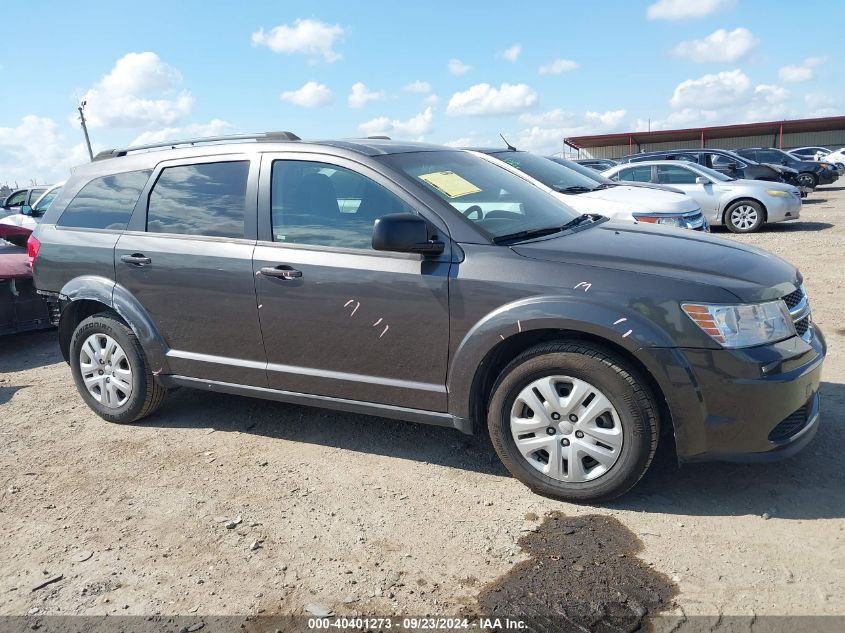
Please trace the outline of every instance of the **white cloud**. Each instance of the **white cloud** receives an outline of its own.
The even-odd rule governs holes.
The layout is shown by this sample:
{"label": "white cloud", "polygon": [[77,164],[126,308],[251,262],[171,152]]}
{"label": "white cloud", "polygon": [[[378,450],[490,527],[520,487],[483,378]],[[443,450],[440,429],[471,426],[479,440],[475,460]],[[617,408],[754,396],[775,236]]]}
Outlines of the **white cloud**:
{"label": "white cloud", "polygon": [[779,71],[779,76],[782,81],[793,83],[809,81],[815,77],[815,69],[824,64],[828,59],[824,57],[811,57],[806,59],[800,64],[783,66]]}
{"label": "white cloud", "polygon": [[404,86],[403,90],[407,92],[424,94],[431,92],[432,88],[430,84],[425,81],[417,80]]}
{"label": "white cloud", "polygon": [[194,102],[193,96],[186,90],[177,91],[183,79],[178,71],[164,62],[153,52],[129,53],[118,59],[111,71],[84,94],[81,99],[87,103],[85,113],[89,128],[134,128],[172,125],[191,113]]}
{"label": "white cloud", "polygon": [[384,91],[370,91],[365,84],[361,82],[357,82],[352,87],[347,100],[349,107],[355,108],[359,108],[363,107],[369,103],[376,101],[382,100],[386,97]]}
{"label": "white cloud", "polygon": [[546,64],[542,65],[538,68],[539,75],[556,74],[554,75],[572,71],[579,67],[577,62],[570,60],[558,58]]}
{"label": "white cloud", "polygon": [[223,135],[231,132],[233,126],[226,121],[219,119],[214,119],[207,123],[193,124],[180,127],[171,127],[148,131],[141,133],[129,145],[142,145],[167,141],[194,138]]}
{"label": "white cloud", "polygon": [[467,91],[454,93],[451,97],[447,107],[447,113],[454,116],[461,115],[482,116],[511,114],[523,111],[535,105],[538,99],[535,91],[525,84],[513,84],[503,83],[498,89],[486,83],[472,85]]}
{"label": "white cloud", "polygon": [[725,71],[714,74],[707,74],[697,79],[689,79],[681,82],[675,89],[669,104],[674,108],[717,109],[740,103],[747,98],[751,90],[751,81],[741,70],[737,69],[732,71]]}
{"label": "white cloud", "polygon": [[326,86],[313,81],[309,81],[300,88],[296,90],[282,92],[280,96],[281,100],[304,107],[311,108],[319,107],[327,105],[332,102],[332,91]]}
{"label": "white cloud", "polygon": [[647,10],[648,19],[653,20],[661,19],[666,20],[680,20],[700,18],[731,8],[734,4],[734,0],[659,0],[649,6]]}
{"label": "white cloud", "polygon": [[461,76],[465,74],[471,70],[472,66],[464,63],[458,59],[454,58],[449,60],[448,65],[448,69],[450,74],[457,76]]}
{"label": "white cloud", "polygon": [[409,138],[420,139],[433,130],[433,108],[429,106],[424,111],[405,121],[393,119],[385,116],[375,118],[359,125],[359,129],[367,136],[384,135],[394,138]]}
{"label": "white cloud", "polygon": [[522,51],[522,46],[519,44],[515,44],[499,54],[502,58],[510,62],[516,62],[518,59]]}
{"label": "white cloud", "polygon": [[595,112],[589,111],[582,114],[559,109],[555,109],[544,113],[534,114],[524,114],[518,119],[529,127],[508,138],[516,147],[540,153],[548,153],[560,151],[562,139],[569,136],[606,133],[620,130],[627,125],[627,111],[623,109],[603,112]]}
{"label": "white cloud", "polygon": [[444,145],[457,148],[468,147],[483,147],[493,145],[493,143],[488,139],[480,140],[480,137],[479,137],[473,133],[470,135],[457,138],[445,142]]}
{"label": "white cloud", "polygon": [[318,20],[306,19],[297,19],[290,25],[282,24],[273,28],[267,33],[261,28],[252,34],[251,39],[254,46],[266,46],[275,53],[286,54],[303,54],[309,56],[312,63],[321,60],[326,63],[332,63],[342,59],[341,55],[334,50],[334,45],[344,36],[344,28],[337,24],[331,25]]}
{"label": "white cloud", "polygon": [[682,41],[672,51],[674,55],[687,58],[696,62],[714,62],[729,63],[743,59],[755,48],[759,41],[750,30],[741,27],[730,31],[719,29],[702,39]]}
{"label": "white cloud", "polygon": [[[48,184],[68,178],[72,167],[88,162],[89,158],[80,129],[79,136],[80,142],[70,145],[53,119],[34,115],[26,115],[16,127],[0,127],[0,172],[4,182],[12,186],[17,182],[20,186],[28,185],[32,179],[41,184]],[[94,144],[94,153],[105,149],[100,144]]]}
{"label": "white cloud", "polygon": [[436,105],[439,101],[439,96],[436,94],[430,94],[424,99],[424,103],[427,105]]}
{"label": "white cloud", "polygon": [[818,93],[809,93],[805,95],[804,99],[806,107],[810,110],[806,113],[810,116],[819,117],[831,116],[837,114],[836,101],[827,94]]}

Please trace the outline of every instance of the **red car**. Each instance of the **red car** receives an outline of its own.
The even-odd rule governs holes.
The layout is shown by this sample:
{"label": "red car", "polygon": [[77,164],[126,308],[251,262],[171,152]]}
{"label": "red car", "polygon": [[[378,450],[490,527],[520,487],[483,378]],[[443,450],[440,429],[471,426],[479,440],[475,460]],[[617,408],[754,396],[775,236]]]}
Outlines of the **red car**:
{"label": "red car", "polygon": [[27,248],[13,245],[0,240],[0,335],[47,328],[51,327],[49,306],[36,291],[28,261]]}

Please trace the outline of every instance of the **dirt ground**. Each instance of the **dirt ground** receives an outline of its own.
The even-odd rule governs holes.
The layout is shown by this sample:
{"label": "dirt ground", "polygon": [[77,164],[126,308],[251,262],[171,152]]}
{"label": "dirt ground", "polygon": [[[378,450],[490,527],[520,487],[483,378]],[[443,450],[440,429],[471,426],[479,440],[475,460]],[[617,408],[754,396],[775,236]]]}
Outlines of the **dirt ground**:
{"label": "dirt ground", "polygon": [[[625,576],[627,568],[655,583],[669,613],[709,615],[845,614],[845,299],[845,186],[829,186],[810,194],[798,222],[775,225],[754,236],[730,237],[768,249],[801,267],[816,319],[831,346],[823,374],[823,423],[813,444],[791,460],[766,465],[706,464],[677,467],[665,449],[645,478],[629,495],[607,507],[576,506],[536,496],[504,471],[487,442],[444,429],[184,389],[174,393],[165,408],[141,425],[109,425],[83,406],[58,351],[54,331],[0,338],[0,615],[45,614],[299,614],[312,602],[341,614],[456,614],[497,602],[497,586],[516,604],[520,594],[510,581],[525,576],[537,548],[527,547],[525,536],[539,531],[545,520],[591,521],[590,536],[631,565],[607,564],[608,574]],[[568,562],[566,583],[583,585],[571,595],[603,597],[609,579],[591,571],[591,549],[582,562]],[[563,541],[573,528],[560,530]]]}

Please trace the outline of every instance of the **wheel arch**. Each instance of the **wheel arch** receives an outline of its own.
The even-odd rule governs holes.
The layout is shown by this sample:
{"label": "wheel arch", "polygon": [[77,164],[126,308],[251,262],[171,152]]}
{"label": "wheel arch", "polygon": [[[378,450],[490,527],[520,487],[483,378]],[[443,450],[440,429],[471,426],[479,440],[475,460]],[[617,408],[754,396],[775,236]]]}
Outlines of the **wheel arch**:
{"label": "wheel arch", "polygon": [[93,276],[82,276],[72,280],[65,285],[60,292],[62,307],[59,325],[59,342],[63,357],[68,361],[70,340],[74,330],[82,320],[99,312],[107,311],[111,312],[131,329],[140,342],[149,363],[161,373],[170,373],[166,357],[167,347],[149,315],[137,299],[124,287],[105,277]]}
{"label": "wheel arch", "polygon": [[[468,332],[453,356],[447,380],[450,412],[457,417],[472,420],[474,430],[482,429],[486,418],[486,410],[492,386],[504,367],[521,353],[537,344],[557,340],[578,340],[599,345],[628,361],[647,382],[661,406],[661,416],[669,413],[664,392],[659,382],[647,367],[637,356],[637,350],[643,347],[673,347],[673,343],[666,333],[641,315],[628,312],[624,320],[617,308],[606,306],[584,299],[544,299],[540,298],[501,308],[489,315]],[[625,322],[616,325],[621,318]]]}

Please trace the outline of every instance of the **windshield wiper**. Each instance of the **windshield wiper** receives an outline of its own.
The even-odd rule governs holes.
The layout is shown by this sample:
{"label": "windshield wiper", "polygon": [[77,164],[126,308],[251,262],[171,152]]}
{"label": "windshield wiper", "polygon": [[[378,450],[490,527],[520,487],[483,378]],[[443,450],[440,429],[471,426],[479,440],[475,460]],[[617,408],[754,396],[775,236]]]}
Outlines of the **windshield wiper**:
{"label": "windshield wiper", "polygon": [[589,192],[594,190],[590,188],[583,186],[571,186],[563,188],[558,187],[554,189],[560,193],[575,194],[584,193]]}
{"label": "windshield wiper", "polygon": [[526,230],[521,231],[496,237],[493,240],[495,244],[498,244],[509,241],[519,241],[552,234],[565,230],[560,227],[545,227],[545,228]]}
{"label": "windshield wiper", "polygon": [[558,227],[548,227],[521,231],[496,237],[493,240],[495,244],[512,241],[522,241],[561,232],[572,229],[584,224],[598,221],[604,217],[598,214],[583,214]]}
{"label": "windshield wiper", "polygon": [[593,190],[600,190],[614,187],[619,186],[619,183],[611,182],[607,182],[609,183],[601,183]]}

